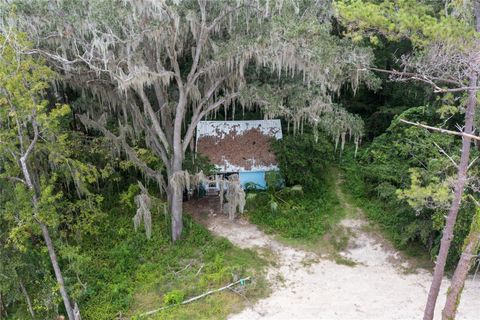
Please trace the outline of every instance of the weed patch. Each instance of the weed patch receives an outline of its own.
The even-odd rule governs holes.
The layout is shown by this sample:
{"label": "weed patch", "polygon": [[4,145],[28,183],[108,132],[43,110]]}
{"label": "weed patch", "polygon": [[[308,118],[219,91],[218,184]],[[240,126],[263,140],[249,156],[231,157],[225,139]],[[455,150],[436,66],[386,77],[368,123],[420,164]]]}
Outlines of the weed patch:
{"label": "weed patch", "polygon": [[288,239],[307,240],[311,241],[319,238],[332,228],[339,220],[343,213],[340,203],[335,194],[333,183],[333,177],[330,171],[327,176],[320,181],[316,187],[305,190],[302,195],[292,191],[290,187],[282,190],[273,192],[264,192],[256,193],[254,197],[248,197],[247,204],[247,213],[251,222],[260,226],[267,232],[276,234],[283,238]]}
{"label": "weed patch", "polygon": [[335,262],[335,263],[348,266],[353,267],[357,265],[357,262],[354,261],[350,259],[346,258],[341,255],[337,253],[335,253],[330,256],[332,257]]}
{"label": "weed patch", "polygon": [[113,221],[103,222],[104,230],[83,246],[95,259],[82,280],[87,284],[87,291],[80,302],[83,310],[82,317],[86,319],[113,319],[121,317],[133,317],[144,312],[164,306],[177,304],[187,299],[248,276],[252,277],[252,281],[239,288],[241,294],[230,291],[218,293],[187,305],[174,306],[151,317],[153,319],[223,319],[230,313],[241,310],[249,300],[253,300],[267,292],[267,285],[263,278],[263,271],[266,261],[262,259],[252,250],[243,250],[235,247],[226,239],[214,237],[205,229],[186,215],[184,219],[185,229],[184,238],[176,244],[171,243],[169,235],[169,227],[161,213],[153,216],[152,238],[148,240],[143,232],[134,233],[130,214],[117,209],[112,209],[118,218]]}

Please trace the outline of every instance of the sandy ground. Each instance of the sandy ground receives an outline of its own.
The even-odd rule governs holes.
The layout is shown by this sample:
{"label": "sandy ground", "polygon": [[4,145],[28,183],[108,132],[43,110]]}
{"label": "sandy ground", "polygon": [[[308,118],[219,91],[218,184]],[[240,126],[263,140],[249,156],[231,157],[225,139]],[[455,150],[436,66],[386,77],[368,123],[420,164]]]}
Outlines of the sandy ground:
{"label": "sandy ground", "polygon": [[[215,214],[210,210],[209,218],[203,221],[213,233],[227,238],[238,247],[272,251],[279,261],[268,270],[268,277],[273,287],[272,294],[237,314],[231,315],[229,319],[236,320],[273,319],[277,320],[326,319],[330,320],[389,319],[421,319],[432,275],[424,270],[418,270],[414,273],[406,274],[403,270],[408,267],[408,263],[400,258],[400,254],[392,249],[385,240],[364,231],[365,220],[359,217],[342,220],[341,225],[352,233],[348,249],[340,253],[344,257],[357,263],[354,267],[339,264],[319,257],[315,254],[287,246],[278,242],[244,219],[239,219],[234,222],[229,221],[226,217],[220,214]],[[462,298],[457,319],[480,320],[480,276],[474,281],[468,279]],[[449,280],[445,279],[437,306],[436,319],[440,317]]]}

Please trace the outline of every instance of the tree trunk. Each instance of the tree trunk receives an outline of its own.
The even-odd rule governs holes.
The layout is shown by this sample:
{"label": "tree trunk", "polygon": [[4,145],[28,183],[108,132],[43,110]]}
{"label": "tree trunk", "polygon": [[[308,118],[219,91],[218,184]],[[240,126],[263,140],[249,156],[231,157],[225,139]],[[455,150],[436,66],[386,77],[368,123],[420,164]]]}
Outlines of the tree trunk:
{"label": "tree trunk", "polygon": [[442,319],[447,320],[455,319],[456,314],[462,291],[469,271],[476,257],[480,242],[480,211],[477,211],[473,218],[471,229],[468,236],[465,241],[465,247],[455,270],[447,296],[447,299],[442,314]]}
{"label": "tree trunk", "polygon": [[[447,218],[446,223],[442,237],[440,249],[435,267],[434,274],[428,297],[424,315],[424,320],[433,320],[435,306],[444,272],[444,268],[453,236],[454,227],[460,206],[461,199],[463,195],[464,187],[466,182],[470,156],[471,144],[471,138],[463,136],[462,139],[461,159],[458,168],[458,177],[455,187],[454,198]],[[465,126],[463,131],[469,134],[473,134],[473,126],[477,101],[477,90],[472,88],[469,92],[469,97],[465,117]],[[476,32],[480,32],[480,0],[473,0],[473,12],[475,19],[475,28]],[[469,86],[475,88],[478,82],[478,77],[475,73],[470,79]]]}
{"label": "tree trunk", "polygon": [[31,300],[25,287],[22,280],[20,279],[19,281],[19,285],[23,295],[24,295],[27,305],[29,311],[31,315],[32,319],[35,319],[35,315],[31,302]]}
{"label": "tree trunk", "polygon": [[[59,288],[69,320],[75,320],[72,306],[67,292],[65,288],[64,281],[55,251],[47,226],[42,222],[37,219],[37,222],[42,230],[42,234],[46,244],[54,271]],[[38,131],[37,127],[34,127],[35,131],[35,138],[29,147],[30,151],[27,150],[25,154],[20,158],[20,162],[22,170],[26,183],[28,187],[34,194],[32,198],[32,201],[34,213],[34,217],[36,217],[38,201],[38,195],[36,189],[33,184],[31,176],[27,163],[27,158],[35,143],[38,136]]]}
{"label": "tree trunk", "polygon": [[4,305],[3,296],[1,292],[0,293],[0,319],[4,319],[4,314],[6,318],[7,315],[6,310],[6,307]]}
{"label": "tree trunk", "polygon": [[59,286],[59,290],[63,300],[64,304],[69,320],[75,320],[72,306],[67,292],[64,283],[64,279],[61,271],[53,244],[51,239],[49,233],[47,226],[42,222],[38,222],[41,228],[44,239],[46,243],[51,262],[53,267],[57,282]]}
{"label": "tree trunk", "polygon": [[183,211],[183,188],[175,183],[172,183],[172,177],[181,172],[182,170],[182,156],[174,156],[172,163],[172,175],[170,175],[168,185],[169,194],[168,197],[171,216],[172,226],[171,224],[172,237],[173,243],[180,239],[183,228],[183,223],[182,219]]}
{"label": "tree trunk", "polygon": [[[461,158],[458,167],[458,171],[457,178],[454,189],[454,197],[446,221],[441,241],[440,249],[436,261],[432,283],[429,291],[428,298],[424,313],[423,320],[432,320],[434,315],[435,307],[444,273],[445,266],[450,246],[453,239],[454,228],[464,191],[465,184],[467,179],[467,173],[469,164],[471,147],[471,138],[467,136],[463,136],[462,141]],[[463,132],[469,134],[473,134],[473,126],[475,111],[477,100],[476,96],[477,90],[470,90],[468,102],[465,117],[465,126]],[[470,87],[477,87],[477,76],[472,76],[469,82]]]}

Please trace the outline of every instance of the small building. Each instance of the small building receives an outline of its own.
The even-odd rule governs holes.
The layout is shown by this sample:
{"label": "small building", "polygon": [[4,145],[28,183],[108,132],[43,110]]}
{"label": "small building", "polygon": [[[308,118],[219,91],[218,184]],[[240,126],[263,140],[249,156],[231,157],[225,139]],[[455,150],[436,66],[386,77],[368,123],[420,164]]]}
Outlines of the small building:
{"label": "small building", "polygon": [[202,121],[198,124],[196,134],[196,149],[197,153],[207,156],[216,167],[219,173],[227,176],[231,174],[238,174],[242,185],[249,183],[253,183],[259,188],[266,188],[265,173],[269,171],[278,171],[279,169],[275,156],[271,148],[272,139],[282,139],[281,121],[277,119],[272,120],[223,121]]}

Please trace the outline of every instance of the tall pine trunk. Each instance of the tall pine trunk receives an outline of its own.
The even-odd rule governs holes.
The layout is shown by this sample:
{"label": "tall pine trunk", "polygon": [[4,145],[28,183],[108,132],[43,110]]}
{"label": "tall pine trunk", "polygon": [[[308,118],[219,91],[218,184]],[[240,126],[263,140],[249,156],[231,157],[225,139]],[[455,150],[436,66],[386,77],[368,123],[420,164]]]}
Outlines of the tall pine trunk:
{"label": "tall pine trunk", "polygon": [[[38,223],[41,229],[44,240],[47,247],[51,263],[54,270],[55,275],[64,304],[69,320],[75,320],[73,309],[67,292],[64,284],[64,280],[58,261],[57,257],[47,226],[42,222],[37,219],[37,223]],[[21,167],[26,183],[28,187],[34,194],[32,200],[34,211],[34,215],[36,216],[38,204],[38,196],[35,188],[33,184],[26,160],[28,153],[20,158]]]}
{"label": "tall pine trunk", "polygon": [[60,294],[62,297],[64,304],[69,320],[76,320],[70,300],[67,292],[65,287],[64,280],[58,261],[56,254],[47,226],[41,222],[38,222],[41,228],[44,239],[47,246],[48,251],[55,275],[59,288]]}
{"label": "tall pine trunk", "polygon": [[[443,232],[441,243],[435,266],[433,278],[429,292],[424,314],[423,320],[432,320],[434,315],[435,307],[442,281],[447,258],[450,246],[453,239],[454,232],[454,228],[462,199],[467,178],[467,173],[470,159],[471,143],[472,139],[467,136],[462,136],[462,142],[461,157],[458,169],[457,178],[454,189],[454,197],[448,214]],[[469,97],[465,117],[465,124],[463,132],[469,134],[473,134],[473,126],[475,111],[477,100],[476,96],[477,90],[473,89],[469,91]],[[477,76],[472,76],[469,82],[470,87],[477,87]]]}
{"label": "tall pine trunk", "polygon": [[[433,320],[435,307],[444,272],[445,265],[452,239],[454,228],[465,186],[470,157],[471,145],[471,137],[462,136],[462,143],[461,157],[458,169],[458,177],[455,185],[454,198],[446,222],[441,241],[441,244],[435,267],[434,274],[428,297],[424,315],[424,320]],[[463,131],[464,133],[473,134],[473,126],[477,101],[477,89],[470,89],[468,92],[468,98],[467,107],[465,115],[465,125]],[[475,28],[476,32],[480,32],[480,0],[473,0],[473,12],[475,20]],[[478,84],[478,74],[473,74],[470,79],[469,84],[469,88],[476,88]]]}
{"label": "tall pine trunk", "polygon": [[448,291],[447,298],[442,314],[442,319],[447,320],[455,319],[457,309],[465,282],[469,271],[475,259],[480,243],[480,210],[477,209],[477,211],[473,218],[470,231],[465,241],[465,246],[452,278],[450,287]]}
{"label": "tall pine trunk", "polygon": [[[447,298],[442,314],[442,318],[450,320],[455,318],[459,302],[468,273],[476,256],[480,243],[480,212],[477,208],[477,211],[473,218],[471,228],[468,236],[465,241],[464,249],[463,251],[452,278],[450,287],[448,291]],[[480,32],[480,1],[478,0],[473,1],[474,9],[474,13],[476,25],[475,27],[477,32]]]}

